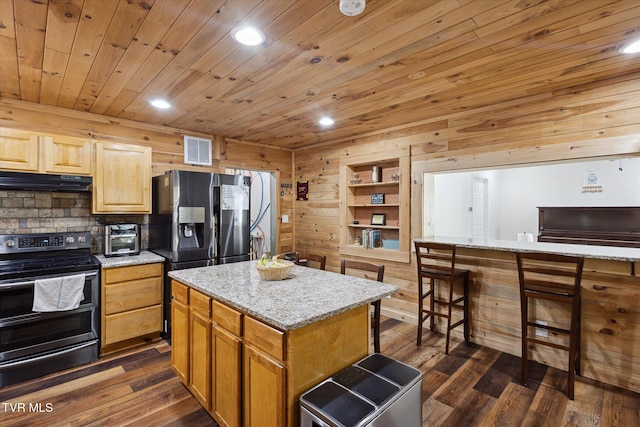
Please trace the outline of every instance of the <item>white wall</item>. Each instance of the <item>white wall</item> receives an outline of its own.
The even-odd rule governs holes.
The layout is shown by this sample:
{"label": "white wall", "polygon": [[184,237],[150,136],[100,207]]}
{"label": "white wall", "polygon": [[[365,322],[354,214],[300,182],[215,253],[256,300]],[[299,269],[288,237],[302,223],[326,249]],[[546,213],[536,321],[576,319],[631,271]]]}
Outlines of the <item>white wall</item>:
{"label": "white wall", "polygon": [[259,240],[254,239],[254,242],[261,242],[260,247],[254,247],[254,256],[259,257],[264,253],[270,257],[275,247],[275,218],[273,214],[272,204],[274,201],[274,196],[275,178],[272,173],[259,171],[242,170],[226,168],[225,173],[232,174],[240,173],[245,176],[249,176],[251,180],[251,187],[250,218],[251,222],[250,231],[252,238],[259,236]]}
{"label": "white wall", "polygon": [[[471,237],[471,214],[468,209],[471,204],[471,183],[474,174],[487,178],[489,182],[489,238],[511,240],[515,240],[518,232],[527,232],[537,235],[538,223],[538,207],[549,206],[640,206],[640,158],[619,160],[605,160],[482,171],[439,174],[435,175],[435,191],[434,234],[461,237]],[[596,171],[602,187],[602,192],[583,192],[583,180],[584,172]]]}

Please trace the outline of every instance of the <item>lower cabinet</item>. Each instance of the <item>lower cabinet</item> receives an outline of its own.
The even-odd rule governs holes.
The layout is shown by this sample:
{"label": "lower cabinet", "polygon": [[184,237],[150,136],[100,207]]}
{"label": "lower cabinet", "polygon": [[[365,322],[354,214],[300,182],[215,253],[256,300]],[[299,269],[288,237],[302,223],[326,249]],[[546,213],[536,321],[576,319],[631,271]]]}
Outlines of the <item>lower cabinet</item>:
{"label": "lower cabinet", "polygon": [[212,350],[212,414],[221,426],[242,426],[242,341],[240,337],[242,328],[242,314],[216,301],[213,301],[213,316],[214,320]]}
{"label": "lower cabinet", "polygon": [[189,313],[190,317],[189,366],[190,364],[188,386],[192,393],[206,410],[210,411],[211,407],[211,359],[212,355],[211,348],[212,341],[211,298],[195,290],[191,290],[189,299],[190,303],[190,308]]}
{"label": "lower cabinet", "polygon": [[268,427],[299,426],[299,395],[326,378],[368,354],[368,305],[359,307],[293,331],[284,332],[233,308],[177,281],[172,280],[172,368],[179,378],[220,426],[235,427],[245,426]]}
{"label": "lower cabinet", "polygon": [[286,425],[285,399],[286,391],[286,371],[283,364],[270,358],[258,350],[246,344],[244,358],[244,408],[245,426],[266,427],[276,427]]}
{"label": "lower cabinet", "polygon": [[159,338],[162,327],[162,299],[163,267],[161,263],[108,268],[102,270],[102,315],[101,354],[106,353],[142,343],[149,339]]}
{"label": "lower cabinet", "polygon": [[185,286],[174,283],[172,290],[171,313],[172,329],[171,343],[172,349],[171,354],[172,364],[172,368],[183,384],[189,384],[189,357],[190,351],[189,347],[190,343],[189,304],[189,289]]}

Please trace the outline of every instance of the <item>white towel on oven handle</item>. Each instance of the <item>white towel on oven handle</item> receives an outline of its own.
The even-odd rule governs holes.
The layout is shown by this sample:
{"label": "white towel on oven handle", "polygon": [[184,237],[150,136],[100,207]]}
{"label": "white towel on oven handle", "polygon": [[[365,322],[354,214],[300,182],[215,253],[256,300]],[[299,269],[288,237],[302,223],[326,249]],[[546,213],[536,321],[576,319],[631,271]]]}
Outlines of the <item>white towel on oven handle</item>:
{"label": "white towel on oven handle", "polygon": [[41,312],[64,311],[77,308],[84,297],[84,293],[85,273],[82,274],[35,280],[33,306],[32,310],[35,312]]}

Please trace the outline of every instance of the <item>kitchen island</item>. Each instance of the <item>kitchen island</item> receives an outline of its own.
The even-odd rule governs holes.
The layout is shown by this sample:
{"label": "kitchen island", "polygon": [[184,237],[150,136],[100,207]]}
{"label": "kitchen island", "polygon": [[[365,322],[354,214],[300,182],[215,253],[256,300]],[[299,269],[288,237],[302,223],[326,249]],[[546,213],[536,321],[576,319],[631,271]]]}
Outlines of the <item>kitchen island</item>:
{"label": "kitchen island", "polygon": [[[537,251],[585,257],[582,280],[582,376],[594,379],[640,393],[640,278],[637,273],[640,262],[640,249],[636,248],[538,242],[475,239],[435,236],[415,240],[456,244],[456,267],[470,269],[470,333],[472,342],[502,351],[520,357],[521,336],[519,286],[515,253]],[[539,346],[531,349],[531,359],[566,371],[567,359],[565,351]],[[567,317],[557,307],[547,305],[538,307],[538,320],[562,320]],[[452,334],[462,336],[455,329]]]}
{"label": "kitchen island", "polygon": [[370,303],[397,292],[397,287],[372,280],[299,266],[294,267],[288,279],[277,281],[262,281],[255,267],[256,260],[244,262],[168,272],[172,282],[172,367],[183,382],[220,425],[271,426],[299,426],[298,398],[304,391],[368,354],[370,347]]}

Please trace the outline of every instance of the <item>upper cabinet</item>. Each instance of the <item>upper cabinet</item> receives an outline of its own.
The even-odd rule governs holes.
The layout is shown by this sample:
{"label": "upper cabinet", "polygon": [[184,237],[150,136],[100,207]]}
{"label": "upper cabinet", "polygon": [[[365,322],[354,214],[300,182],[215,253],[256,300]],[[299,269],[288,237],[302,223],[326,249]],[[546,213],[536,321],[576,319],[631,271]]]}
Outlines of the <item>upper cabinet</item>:
{"label": "upper cabinet", "polygon": [[341,235],[340,254],[401,262],[410,262],[410,159],[407,150],[400,149],[397,153],[398,157],[376,155],[341,158],[340,167],[340,199],[342,231]]}
{"label": "upper cabinet", "polygon": [[92,213],[151,213],[151,168],[152,156],[150,147],[122,144],[95,142],[95,157]]}
{"label": "upper cabinet", "polygon": [[91,175],[91,160],[92,140],[58,135],[44,135],[31,132],[4,128],[0,128],[0,169],[38,173],[53,173],[83,175]]}
{"label": "upper cabinet", "polygon": [[69,137],[57,136],[40,136],[40,149],[44,156],[43,162],[44,172],[49,173],[73,174],[78,175],[91,175],[91,160],[92,140]]}

